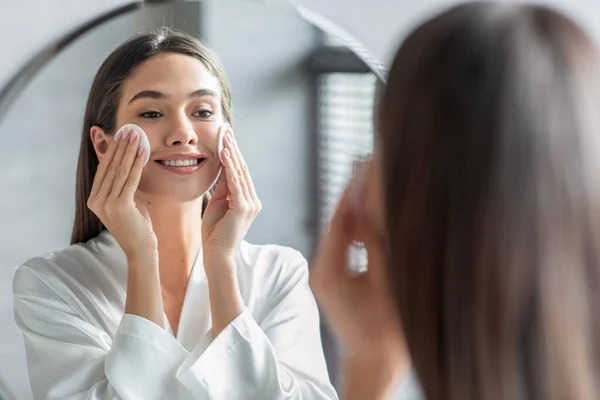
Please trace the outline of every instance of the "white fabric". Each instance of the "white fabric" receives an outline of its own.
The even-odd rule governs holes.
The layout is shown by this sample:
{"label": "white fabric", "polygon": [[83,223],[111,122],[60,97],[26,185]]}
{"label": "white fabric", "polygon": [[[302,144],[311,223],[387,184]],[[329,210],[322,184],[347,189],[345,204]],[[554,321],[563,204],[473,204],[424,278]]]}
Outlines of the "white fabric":
{"label": "white fabric", "polygon": [[17,270],[13,285],[16,322],[23,332],[34,399],[214,399],[218,400],[255,399],[338,399],[329,381],[321,344],[317,306],[309,287],[307,263],[298,251],[279,246],[253,246],[243,241],[236,255],[239,282],[246,309],[213,340],[207,282],[200,255],[196,261],[189,281],[176,338],[165,315],[166,330],[146,319],[124,312],[128,268],[124,254],[110,233],[104,232],[86,244],[75,245],[61,251],[29,260]]}

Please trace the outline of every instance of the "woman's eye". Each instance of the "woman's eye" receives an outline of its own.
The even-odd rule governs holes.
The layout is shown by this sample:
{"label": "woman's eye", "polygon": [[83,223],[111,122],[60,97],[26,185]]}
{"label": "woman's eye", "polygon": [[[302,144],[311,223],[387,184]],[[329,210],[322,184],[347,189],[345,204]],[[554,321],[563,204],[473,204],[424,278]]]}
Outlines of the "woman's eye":
{"label": "woman's eye", "polygon": [[156,111],[149,111],[147,112],[142,113],[139,115],[143,118],[154,119],[161,117],[159,116],[163,116],[161,115],[162,114]]}
{"label": "woman's eye", "polygon": [[202,118],[208,118],[212,116],[213,114],[214,113],[210,110],[199,110],[195,112],[194,115],[195,116]]}

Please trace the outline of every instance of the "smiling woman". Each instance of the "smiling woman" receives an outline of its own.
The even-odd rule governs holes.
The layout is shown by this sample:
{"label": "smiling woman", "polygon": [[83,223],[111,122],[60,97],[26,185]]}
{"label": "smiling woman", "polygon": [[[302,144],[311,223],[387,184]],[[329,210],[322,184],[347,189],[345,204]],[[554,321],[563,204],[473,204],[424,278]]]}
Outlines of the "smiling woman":
{"label": "smiling woman", "polygon": [[[248,169],[235,140],[231,126],[231,92],[217,57],[199,41],[185,34],[166,31],[138,35],[117,48],[103,63],[92,84],[84,118],[77,176],[76,215],[70,247],[26,262],[16,272],[14,283],[16,321],[24,333],[31,384],[35,398],[137,399],[334,399],[338,397],[329,381],[321,345],[317,307],[308,285],[308,265],[298,251],[279,246],[254,246],[242,240],[261,207]],[[150,161],[145,165],[138,131],[116,128],[136,123],[147,135],[150,145]],[[218,143],[221,134],[224,140],[222,152]]]}
{"label": "smiling woman", "polygon": [[[111,142],[117,127],[127,123],[135,123],[146,132],[152,149],[151,161],[186,159],[208,159],[206,171],[192,181],[156,176],[166,171],[175,172],[172,167],[161,165],[158,169],[147,165],[140,181],[140,192],[167,201],[154,201],[154,205],[160,204],[171,210],[170,201],[200,199],[209,189],[221,167],[215,145],[217,132],[223,122],[231,123],[231,90],[216,56],[200,42],[184,35],[163,32],[152,35],[142,35],[133,39],[113,52],[101,67],[92,86],[84,119],[82,142],[79,159],[76,216],[71,244],[86,241],[97,235],[102,228],[101,221],[86,207],[96,169],[99,161]],[[177,147],[177,153],[172,151],[173,146]]]}

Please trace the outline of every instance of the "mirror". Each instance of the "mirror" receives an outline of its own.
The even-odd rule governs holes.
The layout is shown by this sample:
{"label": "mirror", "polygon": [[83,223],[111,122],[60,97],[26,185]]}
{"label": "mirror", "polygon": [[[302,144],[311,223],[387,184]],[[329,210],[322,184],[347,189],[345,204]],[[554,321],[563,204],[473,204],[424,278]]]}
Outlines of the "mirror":
{"label": "mirror", "polygon": [[[0,236],[1,267],[0,272],[0,342],[0,398],[25,400],[31,398],[22,338],[13,321],[11,282],[15,268],[31,257],[68,247],[74,212],[75,175],[85,103],[94,74],[109,53],[132,35],[155,27],[168,26],[200,37],[220,57],[232,87],[236,135],[264,208],[245,239],[256,244],[273,243],[293,247],[310,259],[316,233],[328,215],[350,173],[350,161],[354,155],[370,151],[372,144],[372,111],[375,86],[381,79],[380,71],[371,69],[368,54],[346,36],[332,24],[305,10],[288,6],[275,7],[251,1],[219,0],[188,2],[165,2],[128,7],[90,30],[75,35],[64,48],[47,49],[54,55],[33,74],[13,83],[0,100],[0,136],[3,144],[0,148],[0,163],[4,172],[0,178],[0,218],[4,228]],[[326,355],[335,353],[334,345],[324,339]],[[335,361],[332,354],[329,367],[335,380]]]}

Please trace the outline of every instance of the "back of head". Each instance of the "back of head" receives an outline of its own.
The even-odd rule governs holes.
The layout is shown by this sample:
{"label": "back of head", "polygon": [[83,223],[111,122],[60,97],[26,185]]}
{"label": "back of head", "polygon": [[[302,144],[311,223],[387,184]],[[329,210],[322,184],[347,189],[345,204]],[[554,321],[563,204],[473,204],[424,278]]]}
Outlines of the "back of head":
{"label": "back of head", "polygon": [[456,7],[418,27],[404,43],[395,58],[381,106],[379,148],[382,155],[391,281],[415,367],[428,399],[488,400],[553,399],[588,400],[600,398],[596,376],[599,365],[600,323],[600,108],[600,58],[595,43],[567,17],[541,6],[485,3],[472,3]]}

